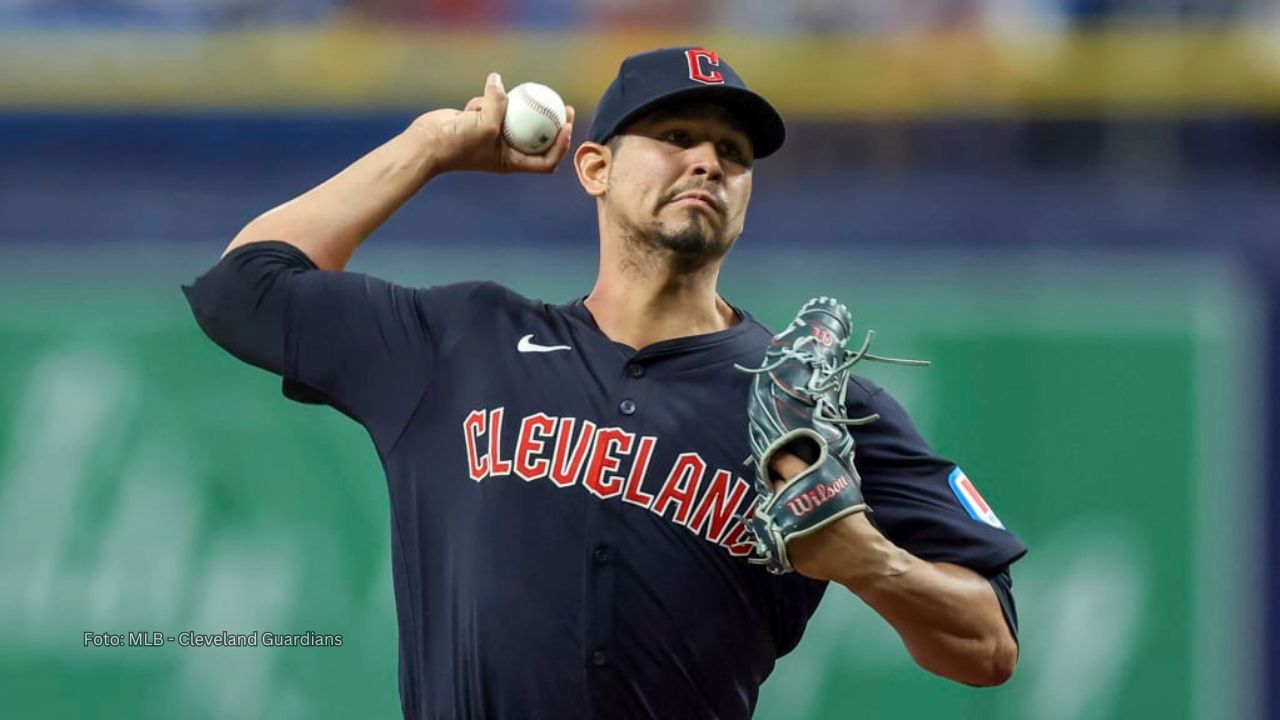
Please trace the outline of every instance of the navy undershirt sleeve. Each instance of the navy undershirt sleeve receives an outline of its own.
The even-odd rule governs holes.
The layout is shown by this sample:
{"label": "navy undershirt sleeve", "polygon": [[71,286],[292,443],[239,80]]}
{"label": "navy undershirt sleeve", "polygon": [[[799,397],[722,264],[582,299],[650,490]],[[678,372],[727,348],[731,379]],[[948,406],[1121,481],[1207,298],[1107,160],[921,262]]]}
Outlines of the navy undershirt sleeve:
{"label": "navy undershirt sleeve", "polygon": [[1005,568],[1004,570],[988,578],[995,592],[1007,624],[1015,641],[1018,640],[1019,627],[1016,606],[1012,592],[1012,581],[1009,569]]}

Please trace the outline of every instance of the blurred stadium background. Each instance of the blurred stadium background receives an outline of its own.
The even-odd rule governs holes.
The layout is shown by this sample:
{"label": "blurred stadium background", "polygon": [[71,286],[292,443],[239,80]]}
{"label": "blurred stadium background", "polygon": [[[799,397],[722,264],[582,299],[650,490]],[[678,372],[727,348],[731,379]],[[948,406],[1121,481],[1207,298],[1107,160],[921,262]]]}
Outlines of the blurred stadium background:
{"label": "blurred stadium background", "polygon": [[[432,106],[458,106],[479,89],[488,70],[553,85],[580,109],[580,130],[624,54],[651,47],[695,42],[718,50],[790,119],[789,146],[759,166],[749,228],[723,273],[725,296],[773,325],[811,294],[835,294],[853,306],[887,353],[932,358],[931,370],[865,369],[902,399],[940,451],[961,461],[1006,523],[1032,547],[1013,573],[1022,616],[1022,667],[1006,687],[976,691],[919,672],[886,626],[852,598],[830,593],[804,641],[763,688],[758,717],[1079,719],[1280,717],[1277,626],[1280,390],[1280,1],[1256,0],[0,0],[0,550],[0,714],[5,717],[258,718],[394,717],[398,711],[385,487],[366,436],[334,412],[286,403],[272,378],[226,357],[197,331],[178,292],[253,215],[316,184]],[[593,209],[565,170],[550,178],[454,176],[438,180],[367,243],[352,268],[414,284],[490,277],[557,302],[589,291],[595,258]],[[340,632],[342,648],[83,648],[84,631]]]}

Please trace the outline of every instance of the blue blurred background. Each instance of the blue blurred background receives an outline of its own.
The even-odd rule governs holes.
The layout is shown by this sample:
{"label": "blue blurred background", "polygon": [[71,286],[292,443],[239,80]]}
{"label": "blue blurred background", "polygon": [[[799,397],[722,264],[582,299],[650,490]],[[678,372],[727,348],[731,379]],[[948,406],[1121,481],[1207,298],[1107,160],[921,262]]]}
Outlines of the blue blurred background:
{"label": "blue blurred background", "polygon": [[[1013,574],[1022,613],[1022,666],[1007,686],[975,691],[918,671],[885,623],[851,597],[830,593],[800,647],[763,687],[758,717],[973,718],[1280,718],[1280,535],[1270,520],[1280,509],[1280,2],[1270,0],[278,0],[0,0],[0,446],[0,715],[7,717],[269,718],[394,717],[398,711],[385,486],[367,436],[335,412],[286,403],[274,378],[230,359],[198,333],[176,287],[213,263],[233,234],[256,214],[315,185],[431,107],[459,106],[480,90],[487,71],[552,85],[580,110],[579,134],[622,57],[639,49],[689,43],[714,48],[786,115],[788,146],[759,165],[747,230],[721,275],[726,298],[776,325],[813,293],[842,297],[887,353],[932,358],[930,370],[867,369],[903,401],[937,448],[963,465],[1005,522],[1032,546]],[[596,253],[593,207],[566,169],[549,178],[458,175],[436,180],[366,244],[351,267],[411,284],[494,278],[526,294],[559,302],[590,290]],[[339,632],[342,648],[85,648],[84,632]]]}

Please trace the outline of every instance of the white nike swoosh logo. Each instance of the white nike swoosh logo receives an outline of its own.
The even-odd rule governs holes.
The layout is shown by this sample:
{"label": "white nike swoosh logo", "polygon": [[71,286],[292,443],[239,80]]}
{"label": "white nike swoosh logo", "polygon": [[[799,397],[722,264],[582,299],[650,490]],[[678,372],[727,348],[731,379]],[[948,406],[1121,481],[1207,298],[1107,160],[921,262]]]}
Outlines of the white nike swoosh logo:
{"label": "white nike swoosh logo", "polygon": [[571,346],[563,345],[548,346],[536,344],[532,342],[533,334],[529,334],[520,338],[517,347],[518,351],[523,353],[550,352],[562,350],[571,350]]}

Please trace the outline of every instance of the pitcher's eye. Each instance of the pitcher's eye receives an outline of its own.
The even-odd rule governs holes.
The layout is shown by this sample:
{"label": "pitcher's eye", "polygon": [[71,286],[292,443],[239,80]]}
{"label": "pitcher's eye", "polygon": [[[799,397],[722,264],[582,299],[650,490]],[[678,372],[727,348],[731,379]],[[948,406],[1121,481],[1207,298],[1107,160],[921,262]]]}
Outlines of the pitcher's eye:
{"label": "pitcher's eye", "polygon": [[723,141],[718,144],[718,151],[722,157],[729,159],[731,161],[744,166],[749,165],[746,155],[740,145],[732,141]]}
{"label": "pitcher's eye", "polygon": [[661,137],[665,141],[682,148],[692,147],[693,142],[693,138],[687,131],[680,129],[672,129],[664,132]]}

